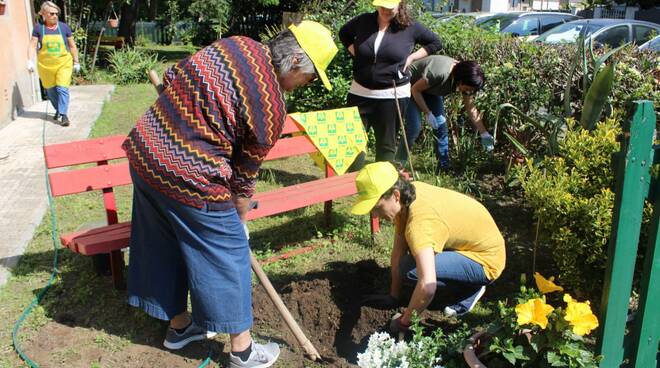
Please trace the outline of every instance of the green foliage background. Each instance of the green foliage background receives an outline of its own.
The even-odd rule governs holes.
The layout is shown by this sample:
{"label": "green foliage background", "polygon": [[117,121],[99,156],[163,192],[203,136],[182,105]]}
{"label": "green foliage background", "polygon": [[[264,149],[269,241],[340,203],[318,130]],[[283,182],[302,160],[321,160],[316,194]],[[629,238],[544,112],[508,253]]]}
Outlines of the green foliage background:
{"label": "green foliage background", "polygon": [[[476,103],[489,129],[493,130],[499,106],[506,103],[515,105],[526,118],[507,109],[501,112],[498,123],[498,159],[510,163],[524,163],[516,178],[521,182],[525,197],[541,221],[542,244],[553,256],[562,282],[580,295],[596,297],[603,276],[612,215],[614,179],[609,156],[620,147],[615,140],[620,124],[626,117],[621,114],[609,118],[591,133],[575,126],[573,118],[579,120],[584,92],[583,73],[580,69],[569,79],[569,73],[575,58],[575,45],[553,46],[541,45],[480,29],[462,20],[440,23],[428,15],[416,12],[418,19],[441,37],[444,47],[440,53],[462,60],[475,60],[481,64],[486,76],[486,87],[477,96]],[[623,49],[610,58],[608,62],[616,62],[614,85],[609,112],[624,111],[632,100],[649,99],[660,106],[660,90],[653,76],[657,66],[657,57],[641,53],[631,46]],[[328,72],[334,89],[328,93],[320,83],[296,91],[287,97],[290,111],[305,111],[343,107],[350,84],[352,62],[348,53],[337,40],[339,51]],[[449,152],[460,167],[470,172],[470,165],[479,165],[479,145],[474,143],[475,132],[461,124],[462,101],[457,94],[446,99],[447,118],[453,137]],[[330,27],[335,36],[343,24],[355,15],[372,9],[369,1],[345,2],[341,0],[317,3],[313,9],[305,8],[306,18],[318,21]],[[416,167],[430,166],[434,144],[429,127],[424,127],[424,132],[413,152],[418,161]],[[548,156],[549,138],[538,126],[529,123],[529,118],[538,121],[551,121],[561,126],[558,156]],[[538,158],[526,163],[516,148],[503,137],[504,132],[521,142],[529,151],[529,156]],[[572,118],[566,123],[563,116],[563,102],[566,97],[571,100]],[[571,96],[563,96],[568,83],[572,85]],[[550,123],[540,128],[549,129]]]}

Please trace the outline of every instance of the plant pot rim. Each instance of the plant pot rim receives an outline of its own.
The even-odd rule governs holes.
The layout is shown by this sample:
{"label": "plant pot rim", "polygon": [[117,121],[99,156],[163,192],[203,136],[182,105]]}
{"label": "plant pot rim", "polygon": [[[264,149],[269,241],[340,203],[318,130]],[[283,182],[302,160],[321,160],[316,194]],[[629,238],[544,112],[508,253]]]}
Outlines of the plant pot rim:
{"label": "plant pot rim", "polygon": [[479,359],[477,355],[476,348],[484,344],[482,341],[491,337],[487,330],[483,330],[477,332],[470,337],[466,345],[463,350],[463,356],[465,361],[470,368],[487,368]]}

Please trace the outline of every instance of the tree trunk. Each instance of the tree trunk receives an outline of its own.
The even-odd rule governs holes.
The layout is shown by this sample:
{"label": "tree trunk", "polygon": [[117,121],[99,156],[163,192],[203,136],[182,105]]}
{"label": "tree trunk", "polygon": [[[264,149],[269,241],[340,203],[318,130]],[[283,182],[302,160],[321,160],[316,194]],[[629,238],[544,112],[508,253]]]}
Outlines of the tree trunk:
{"label": "tree trunk", "polygon": [[121,19],[119,25],[118,36],[124,37],[124,39],[127,44],[132,46],[134,43],[138,10],[142,0],[133,0],[129,3],[122,4],[120,15]]}

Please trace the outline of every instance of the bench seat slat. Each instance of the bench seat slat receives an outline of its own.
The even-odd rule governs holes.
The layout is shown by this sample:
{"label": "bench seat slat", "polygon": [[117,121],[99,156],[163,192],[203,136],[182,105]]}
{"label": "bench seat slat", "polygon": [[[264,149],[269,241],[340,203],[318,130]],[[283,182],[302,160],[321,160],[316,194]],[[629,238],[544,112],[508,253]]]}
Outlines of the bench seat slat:
{"label": "bench seat slat", "polygon": [[132,184],[129,169],[129,163],[126,161],[120,163],[96,166],[82,169],[50,173],[49,179],[53,196],[61,196],[89,191],[98,190],[124,185]]}
{"label": "bench seat slat", "polygon": [[[311,181],[256,194],[253,199],[259,202],[259,206],[248,213],[248,220],[252,220],[286,212],[334,199],[351,195],[357,193],[354,181],[357,172],[343,175]],[[127,247],[130,237],[130,221],[89,230],[64,234],[61,238],[62,244],[73,251],[86,255],[100,254]]]}
{"label": "bench seat slat", "polygon": [[104,253],[109,253],[110,251],[128,247],[128,243],[130,238],[130,229],[131,223],[129,221],[93,229],[69,233],[62,235],[60,239],[62,244],[73,251],[85,255],[92,255]]}
{"label": "bench seat slat", "polygon": [[49,169],[96,162],[101,161],[125,158],[125,153],[121,147],[121,145],[126,138],[125,135],[112,136],[94,139],[64,143],[48,145],[44,147],[44,151],[47,168]]}

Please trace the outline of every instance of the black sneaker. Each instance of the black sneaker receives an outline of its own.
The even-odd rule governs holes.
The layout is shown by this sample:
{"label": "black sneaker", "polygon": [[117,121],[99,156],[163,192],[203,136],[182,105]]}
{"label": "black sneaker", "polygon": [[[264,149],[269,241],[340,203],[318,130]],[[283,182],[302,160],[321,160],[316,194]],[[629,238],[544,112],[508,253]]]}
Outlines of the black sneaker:
{"label": "black sneaker", "polygon": [[53,119],[55,122],[59,122],[61,116],[59,112],[56,112],[53,117]]}
{"label": "black sneaker", "polygon": [[216,332],[206,331],[192,323],[182,333],[178,333],[174,328],[169,327],[164,342],[164,346],[169,349],[174,350],[180,349],[184,347],[190,342],[202,340],[214,337],[217,333]]}
{"label": "black sneaker", "polygon": [[70,122],[67,116],[68,115],[61,115],[61,125],[65,127],[69,126],[70,124]]}

